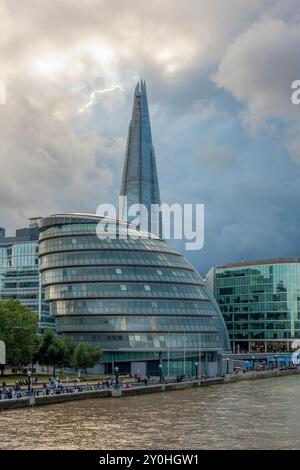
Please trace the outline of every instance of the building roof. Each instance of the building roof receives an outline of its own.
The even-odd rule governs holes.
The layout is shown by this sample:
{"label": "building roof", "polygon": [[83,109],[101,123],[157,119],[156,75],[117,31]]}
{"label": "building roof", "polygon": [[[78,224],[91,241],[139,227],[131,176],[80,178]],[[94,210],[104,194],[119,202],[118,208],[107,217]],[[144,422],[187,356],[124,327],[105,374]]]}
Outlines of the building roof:
{"label": "building roof", "polygon": [[[43,218],[39,219],[39,228],[42,229],[46,227],[50,226],[56,223],[70,223],[75,222],[77,223],[83,220],[85,221],[96,222],[105,219],[105,221],[127,226],[128,230],[132,229],[136,235],[136,225],[130,222],[125,221],[121,219],[111,217],[93,213],[75,212],[71,212],[69,213],[63,213],[53,214]],[[150,237],[155,239],[159,238],[155,234],[147,232],[143,230],[139,230],[139,236],[148,238]]]}
{"label": "building roof", "polygon": [[16,231],[16,235],[15,236],[7,237],[4,235],[4,237],[0,238],[0,246],[5,246],[14,244],[18,243],[31,242],[37,242],[39,237],[39,230],[38,226],[34,226],[36,227],[29,227],[31,228],[26,227],[21,229],[17,229]]}
{"label": "building roof", "polygon": [[249,266],[264,265],[281,264],[296,263],[300,263],[300,257],[288,258],[282,258],[281,257],[277,258],[263,259],[244,261],[241,261],[233,263],[229,263],[217,266],[216,269],[222,268],[243,267]]}

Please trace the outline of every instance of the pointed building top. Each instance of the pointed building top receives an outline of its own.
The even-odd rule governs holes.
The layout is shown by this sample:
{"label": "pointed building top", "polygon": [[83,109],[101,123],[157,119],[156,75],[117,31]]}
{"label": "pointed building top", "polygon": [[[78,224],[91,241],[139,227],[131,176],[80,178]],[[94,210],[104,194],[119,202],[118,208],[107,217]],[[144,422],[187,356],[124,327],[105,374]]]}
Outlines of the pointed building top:
{"label": "pointed building top", "polygon": [[146,87],[146,83],[142,79],[137,84],[135,88],[131,121],[129,127],[125,160],[122,179],[120,196],[127,196],[127,207],[121,207],[121,212],[124,219],[131,220],[127,216],[127,211],[128,207],[134,204],[144,205],[147,209],[147,220],[141,218],[140,224],[141,230],[151,231],[161,237],[161,222],[156,222],[151,219],[151,206],[160,204],[160,194],[157,174],[155,154],[153,146],[147,96]]}

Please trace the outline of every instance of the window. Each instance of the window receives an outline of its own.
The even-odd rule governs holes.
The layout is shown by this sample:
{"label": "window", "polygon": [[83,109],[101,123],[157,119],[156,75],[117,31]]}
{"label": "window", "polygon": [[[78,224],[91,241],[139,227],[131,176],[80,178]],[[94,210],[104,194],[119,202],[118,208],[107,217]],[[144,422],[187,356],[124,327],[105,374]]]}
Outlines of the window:
{"label": "window", "polygon": [[116,270],[116,274],[122,274],[122,269],[118,268]]}
{"label": "window", "polygon": [[125,285],[120,285],[120,287],[122,291],[126,291],[127,290],[127,286]]}
{"label": "window", "polygon": [[144,285],[145,292],[146,291],[150,291],[151,289],[149,285]]}

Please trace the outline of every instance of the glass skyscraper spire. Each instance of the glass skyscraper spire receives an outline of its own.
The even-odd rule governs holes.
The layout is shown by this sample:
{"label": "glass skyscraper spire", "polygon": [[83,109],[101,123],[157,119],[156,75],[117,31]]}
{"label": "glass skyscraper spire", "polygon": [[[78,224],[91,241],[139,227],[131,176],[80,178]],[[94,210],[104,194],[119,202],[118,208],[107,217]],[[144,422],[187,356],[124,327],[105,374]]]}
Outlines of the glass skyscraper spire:
{"label": "glass skyscraper spire", "polygon": [[157,206],[160,205],[160,194],[158,180],[154,147],[152,142],[152,138],[147,96],[145,81],[142,81],[136,85],[134,95],[132,115],[129,127],[125,159],[120,196],[128,198],[121,201],[121,215],[124,220],[130,221],[136,216],[128,213],[128,208],[133,205],[137,205],[135,208],[139,207],[140,212],[139,225],[141,230],[149,231],[160,237],[162,229],[160,217]]}

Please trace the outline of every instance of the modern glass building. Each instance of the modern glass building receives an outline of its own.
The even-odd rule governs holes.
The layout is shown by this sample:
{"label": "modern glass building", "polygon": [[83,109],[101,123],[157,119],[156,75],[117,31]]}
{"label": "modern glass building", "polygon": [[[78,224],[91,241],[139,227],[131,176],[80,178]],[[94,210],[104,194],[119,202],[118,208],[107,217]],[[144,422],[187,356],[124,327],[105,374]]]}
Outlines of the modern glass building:
{"label": "modern glass building", "polygon": [[[109,374],[117,364],[121,373],[158,374],[161,363],[164,375],[195,374],[196,370],[203,375],[213,376],[222,371],[222,354],[230,349],[229,339],[220,310],[202,279],[184,257],[172,249],[161,237],[161,223],[152,224],[151,204],[161,204],[149,115],[145,82],[141,82],[135,89],[132,116],[129,128],[125,162],[121,187],[121,196],[127,196],[127,204],[122,207],[121,220],[108,220],[93,214],[64,214],[47,217],[40,222],[40,249],[42,282],[46,290],[46,299],[51,302],[52,313],[57,317],[57,332],[66,335],[76,342],[87,341],[100,347],[103,351],[102,370]],[[148,212],[146,221],[142,214],[138,223],[132,225],[130,217],[126,217],[126,210],[131,204],[144,205]],[[116,235],[112,235],[111,229],[115,229]],[[151,227],[151,236],[146,227]]]}
{"label": "modern glass building", "polygon": [[57,331],[69,337],[76,342],[87,341],[102,348],[103,354],[102,360],[103,370],[109,374],[117,364],[121,373],[159,374],[159,363],[163,363],[163,374],[195,374],[196,362],[200,363],[199,373],[212,376],[222,371],[222,353],[229,349],[229,339],[222,316],[209,290],[202,279],[184,257],[175,251],[164,241],[157,237],[149,238],[149,234],[140,231],[137,239],[130,236],[138,234],[125,223],[116,221],[117,236],[113,238],[99,239],[96,231],[102,223],[104,232],[108,220],[92,214],[62,214],[46,217],[40,223],[40,249],[42,282],[46,290],[46,299],[51,302],[52,312],[57,318]]}
{"label": "modern glass building", "polygon": [[210,270],[207,276],[207,282],[218,303],[224,318],[230,337],[233,352],[237,353],[258,352],[267,353],[290,352],[293,341],[300,338],[300,258],[280,258],[275,259],[227,264]]}
{"label": "modern glass building", "polygon": [[50,315],[50,305],[45,299],[45,293],[41,286],[41,276],[39,272],[39,260],[38,245],[39,229],[35,220],[33,218],[30,222],[30,227],[17,230],[15,237],[5,237],[5,228],[0,228],[0,300],[6,300],[13,299],[21,302],[37,314],[39,321],[39,333],[43,334],[45,327],[55,327],[55,317]]}
{"label": "modern glass building", "polygon": [[[162,227],[161,216],[159,212],[155,207],[160,204],[160,193],[157,173],[155,153],[152,141],[151,127],[148,106],[146,87],[145,82],[141,80],[136,86],[133,103],[132,115],[129,127],[124,166],[120,194],[121,198],[125,196],[128,201],[121,201],[120,213],[123,220],[132,221],[132,217],[128,213],[129,206],[136,205],[141,206],[140,226],[141,230],[149,231],[162,238]],[[146,209],[146,214],[143,209],[143,205]]]}

